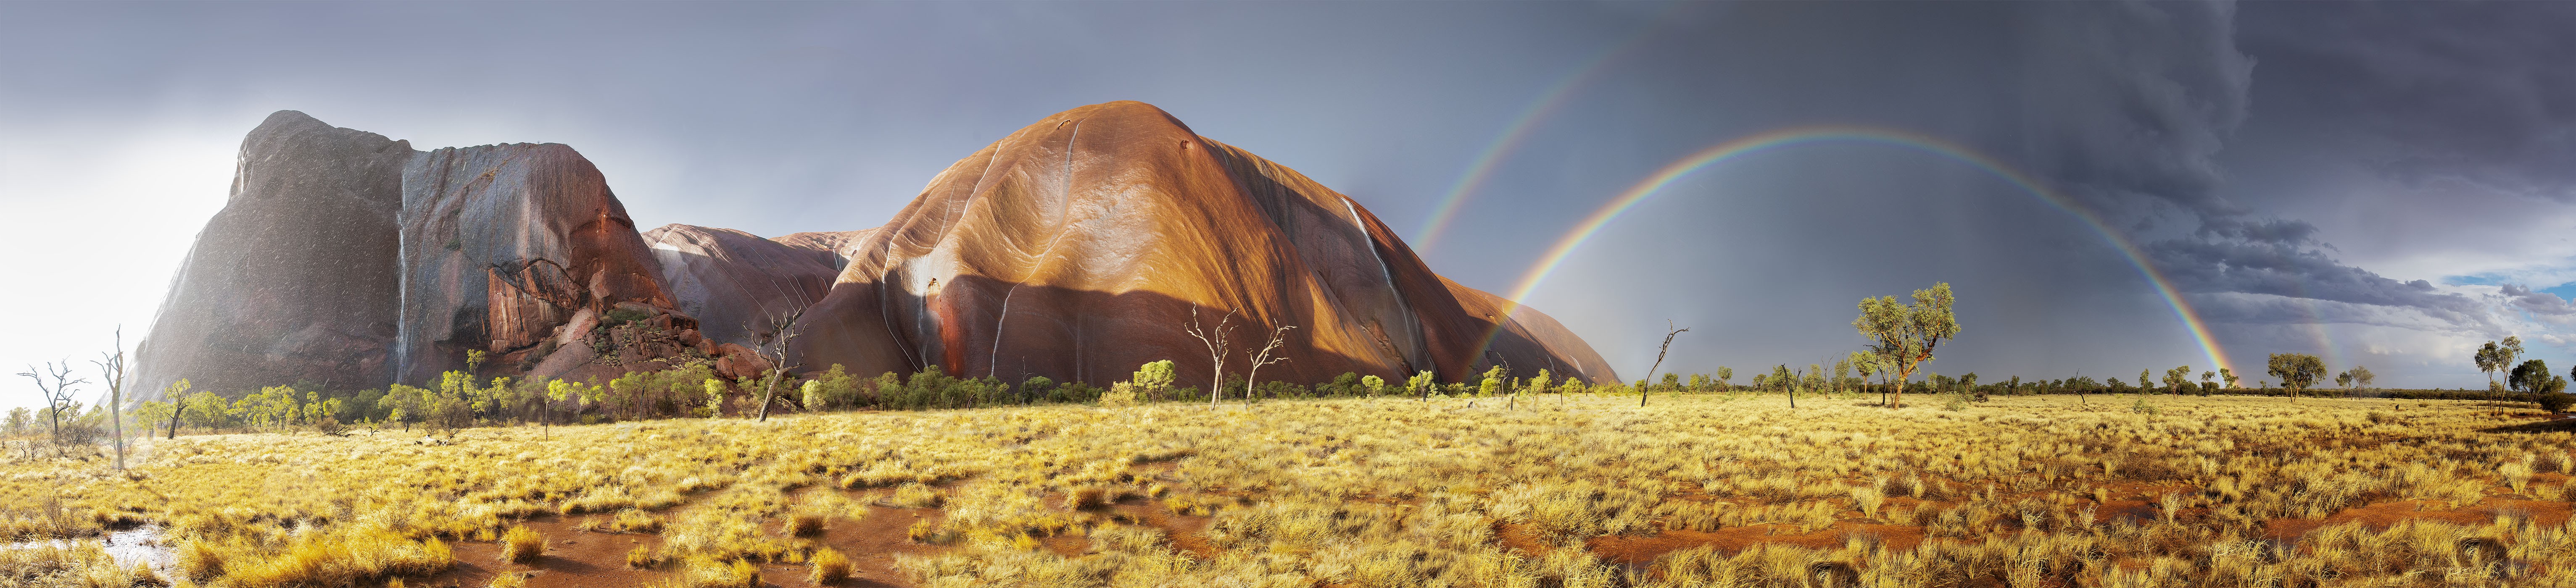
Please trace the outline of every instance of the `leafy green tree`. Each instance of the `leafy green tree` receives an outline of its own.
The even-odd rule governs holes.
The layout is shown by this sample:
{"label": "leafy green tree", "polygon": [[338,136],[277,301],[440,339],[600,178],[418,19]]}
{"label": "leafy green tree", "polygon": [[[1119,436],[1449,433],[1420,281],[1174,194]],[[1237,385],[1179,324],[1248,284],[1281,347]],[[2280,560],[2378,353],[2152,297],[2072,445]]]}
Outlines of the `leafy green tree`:
{"label": "leafy green tree", "polygon": [[1364,389],[1366,394],[1370,397],[1375,397],[1383,393],[1386,386],[1386,382],[1382,377],[1375,375],[1369,375],[1361,377],[1361,384]]}
{"label": "leafy green tree", "polygon": [[1167,359],[1143,364],[1132,376],[1130,382],[1140,396],[1147,398],[1160,398],[1163,393],[1170,388],[1175,379],[1174,363]]}
{"label": "leafy green tree", "polygon": [[2508,375],[2507,385],[2510,390],[2528,393],[2538,392],[2548,384],[2551,378],[2555,378],[2542,359],[2529,359],[2514,367]]}
{"label": "leafy green tree", "polygon": [[2484,344],[2480,349],[2473,353],[2473,360],[2477,367],[2490,378],[2490,390],[2501,390],[2504,386],[2494,381],[2494,374],[2514,368],[2514,361],[2524,352],[2521,340],[2515,336],[2508,336],[2501,342],[2491,341]]}
{"label": "leafy green tree", "polygon": [[1914,291],[1912,304],[1900,304],[1893,295],[1864,300],[1858,305],[1860,314],[1853,324],[1860,334],[1870,337],[1877,342],[1868,348],[1892,374],[1896,388],[1887,406],[1900,408],[1904,383],[1923,363],[1934,360],[1934,350],[1942,342],[1953,338],[1961,331],[1952,310],[1954,299],[1950,286],[1944,282],[1929,289]]}
{"label": "leafy green tree", "polygon": [[2169,394],[2180,394],[2185,386],[2190,384],[2189,377],[2192,370],[2190,366],[2184,365],[2166,371],[2163,381]]}
{"label": "leafy green tree", "polygon": [[2321,359],[2316,356],[2307,354],[2270,354],[2267,373],[2280,379],[2283,385],[2294,398],[2302,391],[2316,382],[2327,371]]}
{"label": "leafy green tree", "polygon": [[1436,385],[1436,377],[1432,371],[1424,370],[1408,378],[1406,384],[1406,393],[1420,396],[1423,402],[1427,402]]}
{"label": "leafy green tree", "polygon": [[2237,388],[2240,377],[2232,373],[2230,369],[2221,367],[2217,372],[2219,376],[2224,382],[2224,386],[2231,389]]}
{"label": "leafy green tree", "polygon": [[1504,391],[1508,386],[1509,375],[1501,366],[1497,365],[1489,368],[1482,376],[1475,393],[1476,398],[1488,398]]}
{"label": "leafy green tree", "polygon": [[2364,390],[2371,389],[2374,384],[2375,376],[2366,366],[2356,366],[2345,373],[2353,378],[2355,385]]}
{"label": "leafy green tree", "polygon": [[1696,393],[1704,392],[1713,390],[1714,386],[1712,378],[1706,374],[1692,374],[1686,386],[1687,390]]}
{"label": "leafy green tree", "polygon": [[1732,386],[1731,381],[1734,376],[1734,372],[1730,367],[1722,366],[1715,370],[1714,375],[1721,389],[1730,389]]}

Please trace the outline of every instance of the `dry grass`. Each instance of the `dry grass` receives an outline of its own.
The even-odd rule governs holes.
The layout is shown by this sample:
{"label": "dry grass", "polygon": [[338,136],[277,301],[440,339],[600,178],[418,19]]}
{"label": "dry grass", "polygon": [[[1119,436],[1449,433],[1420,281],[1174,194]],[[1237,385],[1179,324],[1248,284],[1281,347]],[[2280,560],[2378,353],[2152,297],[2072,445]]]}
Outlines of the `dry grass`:
{"label": "dry grass", "polygon": [[[762,563],[804,566],[818,584],[850,577],[849,547],[824,541],[865,516],[927,515],[904,530],[922,555],[899,555],[900,581],[926,586],[1803,586],[1831,580],[1873,586],[2265,586],[2576,585],[2576,530],[2566,525],[2570,433],[2489,430],[2525,421],[2514,410],[2475,402],[2159,397],[2155,414],[2128,411],[2126,400],[2008,397],[1962,409],[1880,409],[1851,398],[1787,404],[1766,398],[1691,396],[1651,403],[1580,395],[1524,399],[1517,410],[1453,400],[1337,400],[1222,407],[1158,404],[1109,409],[1077,406],[791,416],[770,421],[676,420],[535,430],[472,428],[434,445],[412,436],[228,435],[159,440],[130,473],[109,472],[95,457],[0,463],[0,505],[55,505],[0,512],[0,527],[22,537],[75,540],[34,565],[30,550],[0,550],[0,585],[132,586],[152,583],[84,541],[120,524],[159,524],[175,559],[171,580],[232,587],[377,585],[434,575],[456,565],[449,541],[496,541],[533,556],[547,541],[525,524],[555,516],[586,533],[661,533],[659,542],[592,565],[659,570],[673,586],[753,586]],[[1062,549],[1064,535],[1087,538],[1088,548]]]}

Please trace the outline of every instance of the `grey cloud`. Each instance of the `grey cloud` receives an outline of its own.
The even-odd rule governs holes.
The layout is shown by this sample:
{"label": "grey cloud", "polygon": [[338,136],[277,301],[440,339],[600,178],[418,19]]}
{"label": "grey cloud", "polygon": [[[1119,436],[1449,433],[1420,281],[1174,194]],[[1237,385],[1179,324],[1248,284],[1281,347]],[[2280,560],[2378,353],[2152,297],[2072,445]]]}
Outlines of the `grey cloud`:
{"label": "grey cloud", "polygon": [[2569,22],[2576,22],[2576,5],[2561,3],[2266,3],[2247,6],[2245,46],[2265,58],[2266,70],[2257,109],[2316,136],[2311,141],[2363,151],[2364,163],[2383,175],[2413,183],[2456,182],[2502,192],[2567,201],[2576,199],[2576,67],[2576,35],[2567,35]]}
{"label": "grey cloud", "polygon": [[2022,112],[2021,136],[2012,138],[2032,165],[2069,190],[2088,197],[2094,204],[2136,214],[2160,204],[2201,216],[2232,214],[2237,211],[2211,195],[2224,176],[2214,157],[2247,114],[2254,60],[2235,49],[2232,5],[2217,3],[2121,3],[2117,4],[2034,4],[2024,18],[2037,26],[2022,27],[2026,73],[2019,89]]}
{"label": "grey cloud", "polygon": [[2233,292],[2407,308],[2449,321],[2453,326],[2482,328],[2490,325],[2481,302],[2459,294],[2442,292],[2425,280],[2401,281],[2337,262],[2306,239],[2278,240],[2280,230],[2255,230],[2250,234],[2272,240],[2224,237],[2162,240],[2143,247],[2185,291],[2208,293]]}
{"label": "grey cloud", "polygon": [[2576,305],[2572,305],[2566,300],[2554,294],[2531,290],[2526,285],[2512,284],[2503,284],[2500,292],[2510,307],[2520,309],[2538,316],[2544,320],[2550,320],[2554,322],[2564,322],[2572,315],[2576,315]]}
{"label": "grey cloud", "polygon": [[2342,324],[2390,327],[2418,331],[2452,333],[2484,333],[2482,329],[2465,327],[2447,317],[2439,317],[2408,307],[2335,301],[2310,298],[2236,292],[2192,295],[2192,304],[2207,319],[2253,327],[2324,324]]}

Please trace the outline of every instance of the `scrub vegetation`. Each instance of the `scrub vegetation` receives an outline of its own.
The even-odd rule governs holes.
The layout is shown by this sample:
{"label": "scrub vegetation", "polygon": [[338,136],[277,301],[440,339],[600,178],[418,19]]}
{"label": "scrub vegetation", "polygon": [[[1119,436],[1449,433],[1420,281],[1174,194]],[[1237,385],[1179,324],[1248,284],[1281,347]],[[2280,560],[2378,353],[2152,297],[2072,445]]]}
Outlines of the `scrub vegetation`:
{"label": "scrub vegetation", "polygon": [[[385,430],[185,435],[136,448],[123,472],[101,457],[12,456],[0,469],[0,529],[22,546],[0,550],[0,586],[778,585],[1057,586],[2576,586],[2576,529],[2568,521],[2571,432],[2523,404],[2477,401],[2134,394],[2118,398],[2004,394],[1958,406],[1886,407],[1864,388],[1813,388],[1800,400],[1689,379],[1642,408],[1631,386],[1455,386],[1426,399],[1380,383],[1379,397],[1208,404],[1180,399],[1114,407],[1080,404],[774,415],[767,423],[740,418],[674,419],[553,427],[464,428],[428,436]],[[99,535],[119,529],[153,529],[159,567],[104,556]]]}

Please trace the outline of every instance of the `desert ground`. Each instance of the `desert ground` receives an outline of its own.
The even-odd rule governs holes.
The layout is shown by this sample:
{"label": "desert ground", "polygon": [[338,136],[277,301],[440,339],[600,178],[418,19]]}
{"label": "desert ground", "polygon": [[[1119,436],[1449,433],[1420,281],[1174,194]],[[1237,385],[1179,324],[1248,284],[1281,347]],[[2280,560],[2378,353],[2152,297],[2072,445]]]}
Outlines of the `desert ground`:
{"label": "desert ground", "polygon": [[1810,397],[1723,393],[1670,396],[1539,394],[1514,398],[1358,399],[1105,407],[1083,405],[662,420],[579,426],[208,435],[147,442],[122,472],[104,460],[12,456],[0,469],[2,586],[1142,586],[2282,586],[2576,586],[2576,528],[2570,525],[2571,424],[2519,405],[2469,401],[2104,395],[2001,397],[1964,406],[1923,395],[1892,411],[1871,394]]}

